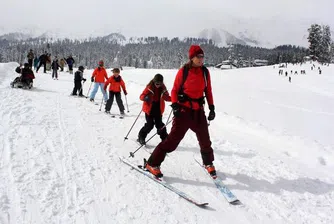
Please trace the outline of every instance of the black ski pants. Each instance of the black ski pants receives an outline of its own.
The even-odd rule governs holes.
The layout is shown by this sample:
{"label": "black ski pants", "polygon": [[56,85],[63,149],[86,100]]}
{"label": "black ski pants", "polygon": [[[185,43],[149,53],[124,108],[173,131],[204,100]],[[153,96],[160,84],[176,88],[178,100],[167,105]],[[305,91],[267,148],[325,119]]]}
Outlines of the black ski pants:
{"label": "black ski pants", "polygon": [[123,103],[122,99],[121,98],[121,92],[117,92],[109,91],[109,98],[106,104],[105,109],[106,111],[110,111],[111,108],[114,100],[114,96],[116,99],[116,101],[118,106],[121,113],[123,113],[125,109]]}
{"label": "black ski pants", "polygon": [[38,67],[37,68],[36,72],[38,72],[39,69],[43,64],[44,68],[44,73],[46,73],[46,62],[40,62]]}
{"label": "black ski pants", "polygon": [[74,83],[74,88],[72,94],[73,95],[77,95],[77,91],[79,91],[79,96],[80,96],[84,95],[82,93],[82,85],[80,80],[75,80]]}
{"label": "black ski pants", "polygon": [[[160,112],[161,111],[158,111],[154,113],[149,115],[145,113],[146,122],[144,126],[141,129],[139,133],[138,137],[141,138],[145,139],[150,132],[154,127],[155,126],[162,141],[163,140],[168,137],[167,131],[165,125],[162,121],[162,116]],[[162,129],[160,128],[165,127]]]}

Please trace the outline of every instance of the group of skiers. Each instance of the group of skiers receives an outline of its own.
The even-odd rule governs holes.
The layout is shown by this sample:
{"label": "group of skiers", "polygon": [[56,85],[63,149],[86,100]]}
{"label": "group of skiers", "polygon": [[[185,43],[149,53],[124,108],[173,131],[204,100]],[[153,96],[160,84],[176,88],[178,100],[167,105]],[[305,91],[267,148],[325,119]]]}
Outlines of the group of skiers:
{"label": "group of skiers", "polygon": [[[288,77],[288,79],[288,80],[291,84],[292,80],[292,78],[290,75],[289,78],[288,75],[289,75],[289,72],[287,71],[285,71],[285,74],[283,69],[279,69],[279,75],[284,75],[284,73],[286,77]],[[298,71],[296,70],[292,70],[291,69],[290,74],[291,75],[295,74],[293,75],[298,75]],[[301,69],[299,74],[304,75],[306,75],[306,71],[305,69]],[[287,63],[285,64],[283,64],[278,67],[280,68],[287,68]],[[322,71],[320,67],[318,67],[318,71],[321,76],[322,72]],[[314,63],[311,67],[311,70],[315,69],[315,65]],[[302,62],[300,65],[302,66]],[[275,69],[275,66],[274,67]]]}
{"label": "group of skiers", "polygon": [[[146,144],[146,138],[155,125],[161,141],[156,147],[144,166],[152,174],[157,177],[162,177],[163,175],[160,169],[160,164],[164,161],[166,154],[175,150],[189,129],[196,133],[204,166],[212,177],[216,178],[216,171],[213,163],[214,159],[214,155],[210,139],[207,120],[212,121],[215,117],[215,109],[212,92],[210,74],[207,68],[203,66],[204,57],[204,53],[200,46],[196,45],[192,45],[189,50],[189,60],[177,73],[170,96],[164,83],[164,79],[161,74],[157,74],[149,82],[138,98],[143,102],[142,110],[145,114],[146,123],[140,130],[138,134],[138,142],[143,145]],[[108,78],[108,76],[102,60],[98,62],[98,67],[93,71],[90,82],[94,82],[94,86],[89,98],[92,103],[99,88],[101,89],[105,103],[105,113],[110,114],[110,110],[115,97],[121,115],[124,115],[124,106],[121,97],[121,90],[126,96],[127,94],[125,83],[120,75],[120,71],[117,67],[112,70],[113,75]],[[165,107],[165,101],[171,102],[172,111],[174,116],[171,130],[169,134],[167,133],[166,126],[162,121],[162,117]],[[80,89],[79,96],[83,96],[81,82],[86,80],[82,77],[83,67],[80,68],[75,74],[75,86],[72,94],[75,96]],[[204,111],[205,97],[206,96],[210,111],[207,118]],[[109,97],[108,99],[106,91],[109,85]]]}
{"label": "group of skiers", "polygon": [[[149,82],[138,98],[143,102],[142,110],[145,114],[146,123],[140,130],[138,134],[138,142],[143,145],[146,144],[146,138],[155,125],[161,141],[156,147],[144,166],[152,174],[157,177],[163,177],[160,167],[167,154],[175,150],[189,129],[196,133],[200,148],[203,164],[210,175],[214,178],[216,177],[216,171],[213,165],[214,155],[210,139],[207,120],[212,121],[215,117],[215,108],[212,94],[210,73],[207,68],[203,66],[204,57],[204,53],[200,46],[196,45],[191,45],[189,52],[189,60],[178,72],[175,78],[174,84],[170,95],[164,83],[164,78],[161,74],[157,74]],[[98,67],[94,69],[91,77],[91,81],[94,85],[89,98],[93,102],[99,87],[103,95],[105,103],[105,113],[110,114],[110,110],[115,97],[121,115],[124,115],[124,107],[121,95],[121,90],[126,96],[127,94],[125,83],[120,75],[120,69],[116,68],[112,70],[113,75],[109,77],[108,76],[102,60],[98,62]],[[82,82],[87,80],[83,77],[84,67],[80,65],[74,75],[74,87],[71,95],[84,96],[82,92]],[[162,122],[162,118],[165,108],[165,101],[171,102],[172,111],[174,116],[170,133],[167,133],[166,125]],[[28,63],[24,64],[24,68],[18,72],[22,74],[23,80],[32,79],[28,74],[33,74],[31,67],[32,60]],[[207,99],[208,106],[210,111],[207,118],[204,110],[205,98]],[[37,71],[41,65],[45,65],[46,53],[40,57],[40,64]],[[109,85],[109,97],[108,99],[106,91]],[[54,68],[58,71],[58,64],[54,64]],[[52,75],[57,78],[57,74]]]}

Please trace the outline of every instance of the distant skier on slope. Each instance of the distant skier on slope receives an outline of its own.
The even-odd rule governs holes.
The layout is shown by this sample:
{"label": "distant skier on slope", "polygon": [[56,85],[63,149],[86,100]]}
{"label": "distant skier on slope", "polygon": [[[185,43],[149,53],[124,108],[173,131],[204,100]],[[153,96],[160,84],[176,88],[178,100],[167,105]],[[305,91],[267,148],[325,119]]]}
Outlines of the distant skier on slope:
{"label": "distant skier on slope", "polygon": [[166,139],[168,135],[165,126],[161,131],[160,129],[165,125],[162,121],[162,116],[164,112],[165,106],[165,101],[171,101],[171,98],[168,92],[166,87],[163,82],[163,76],[160,74],[156,74],[152,80],[148,84],[140,96],[140,100],[144,101],[143,102],[143,111],[145,112],[145,116],[146,122],[139,132],[138,137],[138,142],[143,145],[146,143],[145,138],[153,128],[154,124],[162,141]]}
{"label": "distant skier on slope", "polygon": [[70,75],[71,74],[73,74],[73,66],[75,62],[74,57],[73,59],[72,55],[68,55],[70,56],[66,59],[67,66],[68,65]]}
{"label": "distant skier on slope", "polygon": [[60,67],[59,63],[58,65],[58,59],[56,55],[51,65],[52,71],[52,77],[53,79],[57,79],[58,81],[58,70]]}
{"label": "distant skier on slope", "polygon": [[204,165],[209,174],[214,178],[216,177],[216,171],[213,165],[214,155],[210,139],[207,122],[204,109],[205,98],[203,93],[205,92],[210,111],[208,118],[209,121],[214,120],[215,116],[215,109],[211,86],[211,80],[209,72],[207,68],[203,66],[204,52],[198,45],[192,45],[189,50],[189,62],[184,65],[178,72],[176,76],[171,94],[172,105],[174,117],[173,124],[169,136],[156,147],[144,167],[150,172],[157,177],[162,177],[163,175],[160,170],[160,166],[167,154],[175,150],[189,129],[195,132],[199,142],[202,159]]}
{"label": "distant skier on slope", "polygon": [[27,55],[28,63],[31,69],[32,69],[34,57],[35,57],[32,49],[31,48]]}
{"label": "distant skier on slope", "polygon": [[47,57],[47,53],[45,50],[45,53],[41,55],[40,54],[39,61],[39,66],[37,68],[36,73],[38,73],[38,69],[39,70],[41,66],[44,66],[44,73],[46,73],[46,66],[48,55]]}

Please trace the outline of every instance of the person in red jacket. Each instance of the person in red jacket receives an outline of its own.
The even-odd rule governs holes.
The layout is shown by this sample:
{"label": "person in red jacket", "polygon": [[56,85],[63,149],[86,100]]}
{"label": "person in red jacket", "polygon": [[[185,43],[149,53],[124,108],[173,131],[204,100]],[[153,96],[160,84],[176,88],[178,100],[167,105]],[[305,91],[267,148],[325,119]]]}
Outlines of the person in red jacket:
{"label": "person in red jacket", "polygon": [[109,91],[109,98],[107,101],[105,108],[105,112],[110,114],[110,110],[113,103],[114,97],[115,96],[117,104],[119,108],[121,116],[122,115],[124,115],[124,110],[125,110],[122,99],[121,98],[121,87],[125,95],[127,95],[127,90],[126,92],[125,84],[121,76],[120,75],[120,70],[117,68],[115,68],[111,71],[113,72],[113,76],[109,77],[109,79],[105,82],[104,87],[105,92],[106,90],[108,85],[110,84]]}
{"label": "person in red jacket", "polygon": [[138,142],[144,146],[146,142],[145,139],[148,134],[153,128],[154,124],[162,141],[168,137],[167,131],[165,125],[162,121],[162,115],[164,111],[165,107],[165,101],[171,101],[171,98],[163,82],[163,76],[160,74],[156,74],[152,80],[148,84],[140,96],[140,100],[143,101],[143,107],[142,109],[145,113],[146,122],[139,132],[138,137]]}
{"label": "person in red jacket", "polygon": [[107,95],[104,89],[104,84],[106,79],[107,80],[108,78],[107,73],[104,67],[104,63],[103,60],[100,60],[98,64],[98,67],[94,70],[91,78],[91,82],[95,82],[94,87],[91,93],[90,97],[90,101],[94,102],[94,99],[99,87],[100,87],[101,90],[104,98],[105,103],[108,99]]}
{"label": "person in red jacket", "polygon": [[[211,81],[209,71],[203,66],[204,54],[203,50],[197,45],[192,45],[189,50],[189,62],[184,65],[178,72],[176,76],[171,94],[172,105],[174,117],[171,130],[167,138],[159,144],[157,146],[149,158],[145,166],[147,170],[157,177],[162,177],[160,166],[167,154],[175,150],[189,129],[196,133],[200,148],[203,164],[212,177],[216,179],[216,171],[213,165],[214,157],[213,149],[212,148],[208,129],[208,125],[204,109],[204,91],[206,96],[210,111],[208,118],[209,122],[215,118],[215,110],[211,86]],[[184,72],[185,68],[188,73],[185,81],[184,79]]]}

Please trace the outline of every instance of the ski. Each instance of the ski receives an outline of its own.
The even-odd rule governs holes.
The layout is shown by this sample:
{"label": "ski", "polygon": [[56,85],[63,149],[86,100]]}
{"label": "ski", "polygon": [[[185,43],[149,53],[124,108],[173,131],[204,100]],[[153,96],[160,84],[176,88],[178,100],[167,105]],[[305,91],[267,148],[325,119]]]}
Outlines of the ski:
{"label": "ski", "polygon": [[131,167],[137,171],[143,174],[152,180],[170,190],[189,202],[195,205],[200,207],[204,207],[208,205],[208,203],[202,203],[190,197],[190,196],[176,188],[164,181],[163,179],[159,178],[156,177],[149,172],[143,169],[142,166],[138,166],[133,164],[126,159],[122,157],[120,157],[120,160],[124,163]]}
{"label": "ski", "polygon": [[111,116],[112,118],[116,118],[116,116],[118,116],[120,120],[121,119],[124,119],[124,115],[119,115],[112,114]]}
{"label": "ski", "polygon": [[206,171],[204,167],[199,161],[195,159],[196,162],[203,168],[205,172],[212,180],[217,188],[222,194],[225,198],[230,204],[235,205],[241,204],[241,202],[237,198],[223,182],[221,178],[217,176],[215,179],[211,177],[211,175]]}

